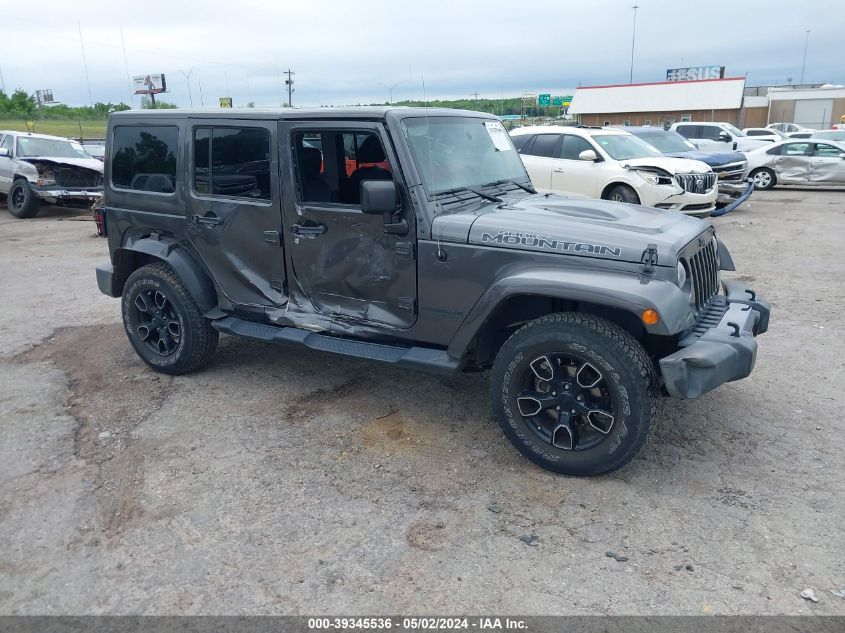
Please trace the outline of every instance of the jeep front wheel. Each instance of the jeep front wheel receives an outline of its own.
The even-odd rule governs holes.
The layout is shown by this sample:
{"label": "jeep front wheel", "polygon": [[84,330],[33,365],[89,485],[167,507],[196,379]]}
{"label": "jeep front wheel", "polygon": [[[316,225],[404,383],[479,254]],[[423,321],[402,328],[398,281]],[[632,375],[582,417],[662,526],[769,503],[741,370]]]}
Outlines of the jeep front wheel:
{"label": "jeep front wheel", "polygon": [[162,262],[144,266],[133,272],[127,279],[122,296],[122,313],[124,326],[131,344],[140,358],[156,371],[174,375],[190,372],[208,363],[214,353],[218,339],[218,333],[203,315],[177,275],[167,264]]}
{"label": "jeep front wheel", "polygon": [[28,182],[24,178],[19,178],[14,181],[7,197],[7,207],[11,215],[17,218],[22,219],[31,218],[35,216],[39,209],[40,205],[40,201],[31,188]]}
{"label": "jeep front wheel", "polygon": [[497,355],[492,369],[491,388],[494,413],[508,439],[527,457],[542,467],[562,474],[584,476],[608,473],[626,465],[646,442],[657,408],[657,383],[654,365],[640,344],[628,333],[604,319],[577,313],[560,313],[542,317],[523,326],[508,339]]}

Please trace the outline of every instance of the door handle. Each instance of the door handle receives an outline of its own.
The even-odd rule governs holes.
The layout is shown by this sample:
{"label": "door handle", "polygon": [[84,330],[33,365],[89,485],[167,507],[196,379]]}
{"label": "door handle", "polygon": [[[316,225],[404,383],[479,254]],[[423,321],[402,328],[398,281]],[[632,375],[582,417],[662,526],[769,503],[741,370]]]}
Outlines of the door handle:
{"label": "door handle", "polygon": [[553,169],[554,173],[563,173],[564,171],[564,169],[560,168],[555,168]]}
{"label": "door handle", "polygon": [[191,221],[194,224],[202,224],[210,226],[215,226],[220,224],[224,221],[222,219],[212,213],[212,214],[203,215],[195,214],[192,216]]}
{"label": "door handle", "polygon": [[324,224],[308,225],[293,224],[290,228],[291,233],[299,237],[310,238],[314,238],[323,234],[327,231],[327,227]]}

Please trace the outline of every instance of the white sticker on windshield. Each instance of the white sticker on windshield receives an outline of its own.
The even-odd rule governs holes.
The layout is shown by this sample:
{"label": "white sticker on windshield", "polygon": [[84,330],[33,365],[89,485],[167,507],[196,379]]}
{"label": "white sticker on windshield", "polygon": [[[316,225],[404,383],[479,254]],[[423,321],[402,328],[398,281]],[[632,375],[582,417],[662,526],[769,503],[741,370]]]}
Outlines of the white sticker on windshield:
{"label": "white sticker on windshield", "polygon": [[487,131],[490,136],[493,143],[497,150],[502,151],[509,151],[513,149],[506,131],[501,123],[497,121],[485,121],[485,126]]}

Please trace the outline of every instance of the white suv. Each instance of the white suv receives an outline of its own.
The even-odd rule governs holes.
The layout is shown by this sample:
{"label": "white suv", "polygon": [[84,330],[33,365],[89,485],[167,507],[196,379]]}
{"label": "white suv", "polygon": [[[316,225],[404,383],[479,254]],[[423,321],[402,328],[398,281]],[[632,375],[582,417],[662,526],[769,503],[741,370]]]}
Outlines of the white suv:
{"label": "white suv", "polygon": [[677,132],[698,146],[701,150],[734,150],[744,152],[753,150],[763,146],[771,145],[771,141],[746,136],[744,132],[729,123],[723,122],[680,122],[672,125],[671,129]]}
{"label": "white suv", "polygon": [[542,192],[572,193],[695,214],[708,214],[714,209],[717,196],[716,176],[709,165],[699,161],[665,156],[649,144],[634,135],[619,129],[553,126],[517,128],[511,132],[512,139],[536,188]]}

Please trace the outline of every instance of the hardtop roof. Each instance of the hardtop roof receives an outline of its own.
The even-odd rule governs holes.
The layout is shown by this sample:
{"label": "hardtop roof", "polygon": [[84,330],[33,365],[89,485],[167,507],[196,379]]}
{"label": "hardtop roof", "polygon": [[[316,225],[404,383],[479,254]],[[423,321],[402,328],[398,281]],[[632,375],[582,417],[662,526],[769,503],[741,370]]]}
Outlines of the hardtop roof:
{"label": "hardtop roof", "polygon": [[295,120],[300,119],[334,119],[383,120],[390,114],[400,118],[432,116],[459,116],[497,119],[493,114],[464,110],[441,108],[423,108],[388,106],[361,106],[355,107],[300,108],[248,108],[226,109],[165,109],[131,110],[116,112],[108,115],[116,120],[131,119],[183,118],[188,119],[198,118],[211,119]]}

